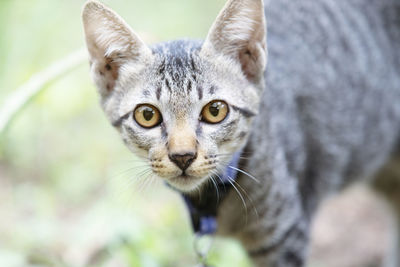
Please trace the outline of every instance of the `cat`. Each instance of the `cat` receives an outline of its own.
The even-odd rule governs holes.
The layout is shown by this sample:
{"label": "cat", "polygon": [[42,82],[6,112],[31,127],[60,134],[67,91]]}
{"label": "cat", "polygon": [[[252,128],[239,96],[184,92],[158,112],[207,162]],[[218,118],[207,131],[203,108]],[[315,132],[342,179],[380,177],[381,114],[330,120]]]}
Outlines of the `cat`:
{"label": "cat", "polygon": [[[227,191],[216,212],[218,226],[217,235],[234,237],[241,242],[255,266],[301,267],[306,265],[310,230],[313,216],[322,200],[327,196],[357,181],[365,181],[385,195],[392,204],[395,213],[400,214],[400,93],[400,0],[268,0],[228,0],[209,31],[205,41],[179,40],[147,46],[115,12],[96,1],[87,2],[83,10],[83,20],[86,42],[90,56],[91,74],[100,95],[102,107],[111,123],[120,133],[123,141],[132,152],[145,159],[154,174],[187,196],[199,197],[213,189],[209,186],[216,182],[238,152],[240,158],[234,190]],[[395,253],[384,263],[388,266],[400,266],[399,256]],[[237,193],[245,192],[248,198]]]}

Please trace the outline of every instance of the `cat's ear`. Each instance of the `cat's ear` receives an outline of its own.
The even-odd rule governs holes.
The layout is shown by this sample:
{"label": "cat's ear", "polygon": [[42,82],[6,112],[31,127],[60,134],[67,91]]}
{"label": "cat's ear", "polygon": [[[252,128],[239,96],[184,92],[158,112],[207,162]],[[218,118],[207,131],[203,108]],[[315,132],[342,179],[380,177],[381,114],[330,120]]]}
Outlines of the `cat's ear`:
{"label": "cat's ear", "polygon": [[219,14],[216,20],[212,26],[209,32],[205,42],[202,48],[202,52],[212,56],[219,55],[224,55],[229,57],[240,64],[242,71],[249,80],[257,82],[263,73],[266,66],[267,57],[266,38],[266,24],[264,14],[263,0],[229,0]]}
{"label": "cat's ear", "polygon": [[128,63],[138,68],[151,57],[152,52],[124,21],[123,19],[110,9],[96,1],[89,1],[84,5],[82,16],[86,41],[90,57],[92,77],[98,88],[101,95],[106,96],[113,91],[120,75],[120,70]]}

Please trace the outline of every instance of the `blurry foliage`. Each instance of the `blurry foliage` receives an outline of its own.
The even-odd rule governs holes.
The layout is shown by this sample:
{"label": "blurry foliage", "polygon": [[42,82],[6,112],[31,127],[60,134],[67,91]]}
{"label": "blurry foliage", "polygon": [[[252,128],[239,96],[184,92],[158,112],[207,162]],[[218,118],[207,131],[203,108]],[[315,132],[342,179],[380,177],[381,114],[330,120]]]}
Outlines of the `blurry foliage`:
{"label": "blurry foliage", "polygon": [[[109,124],[99,107],[97,95],[89,77],[88,66],[84,65],[51,84],[22,111],[0,141],[0,267],[35,266],[195,266],[195,257],[191,247],[193,239],[187,214],[179,196],[156,181],[140,174],[145,166],[123,146],[117,133]],[[0,105],[8,94],[32,75],[72,51],[84,45],[80,15],[84,0],[61,1],[41,0],[0,0]],[[204,38],[224,0],[138,0],[132,1],[110,0],[106,2],[124,18],[148,43],[184,37]],[[233,242],[219,241],[212,252],[211,261],[215,266],[249,266],[248,262],[239,246]]]}

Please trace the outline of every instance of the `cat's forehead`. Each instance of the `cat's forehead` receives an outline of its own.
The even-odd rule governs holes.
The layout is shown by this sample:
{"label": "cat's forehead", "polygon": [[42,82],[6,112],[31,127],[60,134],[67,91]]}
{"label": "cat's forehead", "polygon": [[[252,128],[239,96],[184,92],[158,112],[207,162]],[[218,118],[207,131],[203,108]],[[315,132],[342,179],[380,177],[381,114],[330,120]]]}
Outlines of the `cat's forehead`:
{"label": "cat's forehead", "polygon": [[162,102],[162,100],[167,101],[170,108],[174,108],[178,111],[183,108],[187,108],[192,104],[197,102],[203,98],[203,89],[204,77],[203,64],[198,54],[201,46],[201,42],[179,40],[159,44],[153,47],[153,52],[155,56],[154,66],[153,70],[156,83],[155,87],[157,100]]}
{"label": "cat's forehead", "polygon": [[173,69],[166,69],[169,71],[178,68],[178,69],[191,68],[196,56],[200,50],[203,41],[187,40],[173,40],[175,41],[170,41],[156,44],[151,47],[152,51],[155,55],[159,56],[159,60],[165,61],[166,66]]}
{"label": "cat's forehead", "polygon": [[182,40],[177,40],[158,44],[153,47],[153,52],[155,56],[154,65],[154,70],[156,75],[156,79],[169,83],[167,85],[174,85],[182,89],[183,89],[185,83],[189,80],[196,82],[199,75],[202,74],[202,65],[201,60],[198,54],[201,46],[201,42],[188,41]]}

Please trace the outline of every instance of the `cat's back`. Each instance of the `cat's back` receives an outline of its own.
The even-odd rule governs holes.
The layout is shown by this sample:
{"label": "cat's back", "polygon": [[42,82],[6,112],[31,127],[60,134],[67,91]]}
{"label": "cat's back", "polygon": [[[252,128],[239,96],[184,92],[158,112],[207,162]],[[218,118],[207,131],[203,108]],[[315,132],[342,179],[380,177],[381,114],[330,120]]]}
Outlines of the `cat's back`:
{"label": "cat's back", "polygon": [[269,67],[270,72],[277,68],[281,71],[295,71],[304,77],[303,73],[313,73],[316,79],[334,79],[335,74],[368,75],[368,80],[372,82],[374,76],[378,79],[388,75],[400,74],[400,0],[303,0],[299,1],[281,0],[267,0],[266,5],[266,14],[268,23]]}
{"label": "cat's back", "polygon": [[[355,170],[365,173],[381,164],[400,136],[400,0],[303,0],[299,1],[279,0],[268,0],[266,4],[266,14],[268,25],[268,41],[269,57],[266,75],[267,91],[264,101],[275,106],[275,111],[291,117],[286,124],[282,123],[282,137],[287,144],[288,157],[293,157],[295,162],[296,155],[290,155],[291,150],[295,151],[299,143],[314,153],[306,159],[297,162],[316,162],[311,157],[318,157],[318,161],[327,161],[320,164],[321,168],[341,168],[348,176],[359,175]],[[301,131],[301,136],[292,134],[293,131]],[[280,105],[291,102],[287,105]]]}

